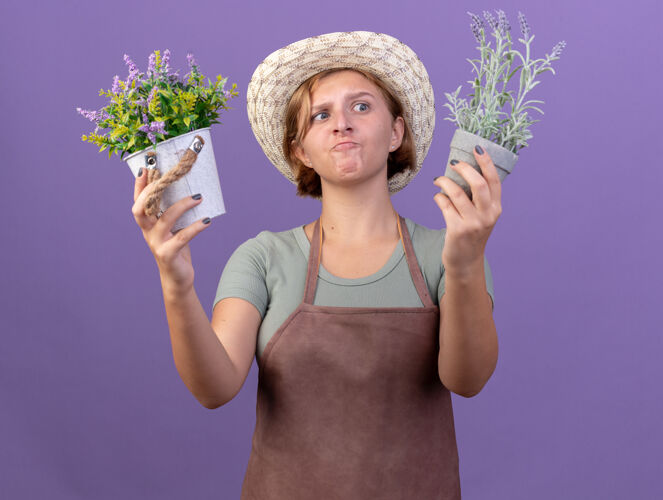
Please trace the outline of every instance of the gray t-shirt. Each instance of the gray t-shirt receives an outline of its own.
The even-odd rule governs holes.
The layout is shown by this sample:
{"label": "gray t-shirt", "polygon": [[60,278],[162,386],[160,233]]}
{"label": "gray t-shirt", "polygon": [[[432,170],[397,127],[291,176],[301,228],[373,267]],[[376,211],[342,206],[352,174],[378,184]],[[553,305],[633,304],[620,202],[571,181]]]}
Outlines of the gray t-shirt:
{"label": "gray t-shirt", "polygon": [[[258,334],[256,355],[260,357],[270,339],[276,331],[303,300],[310,244],[302,226],[279,232],[263,231],[239,246],[230,257],[221,275],[213,306],[226,297],[239,297],[251,302],[260,313],[262,320]],[[399,242],[390,258],[382,268],[372,275],[354,279],[339,278],[331,274],[320,264],[314,305],[349,307],[423,307],[411,277],[405,256],[402,242]],[[441,257],[446,229],[430,229],[404,217],[417,259],[432,300],[437,306],[444,291],[444,270]],[[486,288],[494,304],[492,275],[488,262],[484,257]]]}

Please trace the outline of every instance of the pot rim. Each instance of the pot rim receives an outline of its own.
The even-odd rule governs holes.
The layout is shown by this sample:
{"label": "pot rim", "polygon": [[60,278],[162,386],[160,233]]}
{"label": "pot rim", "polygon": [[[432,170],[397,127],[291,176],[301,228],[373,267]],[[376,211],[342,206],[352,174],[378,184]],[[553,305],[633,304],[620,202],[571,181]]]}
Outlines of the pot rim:
{"label": "pot rim", "polygon": [[518,158],[519,154],[513,152],[507,148],[504,147],[491,140],[485,138],[479,135],[460,128],[456,128],[454,135],[459,134],[464,134],[475,137],[480,141],[484,141],[485,143],[489,143],[493,147],[499,148],[510,155],[513,155],[513,157]]}
{"label": "pot rim", "polygon": [[134,157],[143,154],[147,151],[161,145],[165,144],[169,142],[187,135],[196,133],[205,130],[210,130],[212,127],[205,127],[196,129],[165,140],[157,143],[151,146],[146,147],[142,150],[135,152],[129,155],[122,160],[125,162]]}

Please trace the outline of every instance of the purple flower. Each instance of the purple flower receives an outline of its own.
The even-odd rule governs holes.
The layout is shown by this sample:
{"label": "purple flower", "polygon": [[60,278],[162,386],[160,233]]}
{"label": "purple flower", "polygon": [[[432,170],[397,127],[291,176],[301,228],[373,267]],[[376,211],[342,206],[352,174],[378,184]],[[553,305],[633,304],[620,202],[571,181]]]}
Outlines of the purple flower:
{"label": "purple flower", "polygon": [[493,31],[497,30],[498,26],[497,22],[494,18],[491,13],[487,11],[483,11],[483,13],[484,17]]}
{"label": "purple flower", "polygon": [[192,53],[188,53],[187,56],[187,61],[190,68],[192,68],[195,66],[197,66],[197,64]]}
{"label": "purple flower", "polygon": [[480,30],[484,28],[484,24],[480,17],[473,13],[467,12],[471,17],[472,21],[470,25],[474,36],[477,41],[481,43],[481,39]]}
{"label": "purple flower", "polygon": [[135,64],[131,59],[129,55],[125,54],[124,57],[125,62],[129,67],[129,75],[126,84],[127,89],[131,89],[131,84],[136,78],[139,72],[138,68]]}
{"label": "purple flower", "polygon": [[147,75],[150,79],[154,76],[156,68],[156,55],[155,53],[151,53],[148,59],[148,66]]}
{"label": "purple flower", "polygon": [[521,32],[526,40],[529,38],[530,34],[531,33],[530,28],[524,15],[519,10],[518,15],[519,22],[520,24]]}
{"label": "purple flower", "polygon": [[511,29],[510,25],[504,12],[500,8],[498,11],[497,9],[499,24],[499,30],[502,35],[502,36],[506,36],[508,31],[512,30]]}
{"label": "purple flower", "polygon": [[146,133],[149,139],[152,143],[156,143],[156,138],[155,133],[165,134],[165,123],[162,121],[157,121],[150,123],[146,123],[147,116],[143,113],[143,119],[145,124],[138,128],[139,131]]}
{"label": "purple flower", "polygon": [[552,57],[558,57],[561,53],[563,48],[565,47],[566,43],[565,41],[562,41],[557,44],[556,44],[552,50],[551,58]]}
{"label": "purple flower", "polygon": [[124,54],[124,60],[125,62],[129,67],[130,72],[138,70],[137,69],[137,67],[128,54]]}
{"label": "purple flower", "polygon": [[79,107],[75,110],[83,116],[91,121],[96,123],[98,125],[102,121],[110,117],[110,115],[103,109],[96,111],[85,110]]}
{"label": "purple flower", "polygon": [[111,91],[114,94],[118,94],[122,91],[121,90],[119,83],[119,76],[117,75],[115,75]]}
{"label": "purple flower", "polygon": [[166,49],[163,56],[162,61],[162,73],[167,75],[168,74],[170,70],[169,61],[170,57],[170,53],[169,49]]}
{"label": "purple flower", "polygon": [[165,134],[165,122],[161,121],[157,121],[159,122],[153,122],[150,126],[150,130],[158,133]]}

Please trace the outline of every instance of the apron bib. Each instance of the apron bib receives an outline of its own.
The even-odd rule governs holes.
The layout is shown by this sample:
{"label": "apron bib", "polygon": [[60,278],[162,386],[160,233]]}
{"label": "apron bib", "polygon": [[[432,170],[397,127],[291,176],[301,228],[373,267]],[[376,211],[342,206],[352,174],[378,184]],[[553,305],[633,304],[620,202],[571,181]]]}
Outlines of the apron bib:
{"label": "apron bib", "polygon": [[250,456],[242,487],[241,500],[288,500],[335,499],[344,500],[391,499],[416,500],[460,499],[459,465],[450,393],[438,377],[439,328],[440,309],[432,301],[418,264],[404,219],[398,214],[398,228],[412,279],[424,307],[338,307],[313,305],[321,256],[322,233],[318,218],[310,248],[304,299],[270,339],[260,359],[255,428]]}

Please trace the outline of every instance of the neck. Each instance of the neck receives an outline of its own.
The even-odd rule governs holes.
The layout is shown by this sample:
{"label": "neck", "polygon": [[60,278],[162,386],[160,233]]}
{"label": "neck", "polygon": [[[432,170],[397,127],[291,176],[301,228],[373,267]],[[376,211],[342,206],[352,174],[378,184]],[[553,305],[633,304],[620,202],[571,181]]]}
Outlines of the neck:
{"label": "neck", "polygon": [[322,210],[320,218],[325,240],[345,245],[364,244],[368,241],[389,241],[399,238],[397,223],[397,214],[391,202],[387,185],[377,196],[375,191],[368,193],[356,191],[327,189],[322,199]]}

